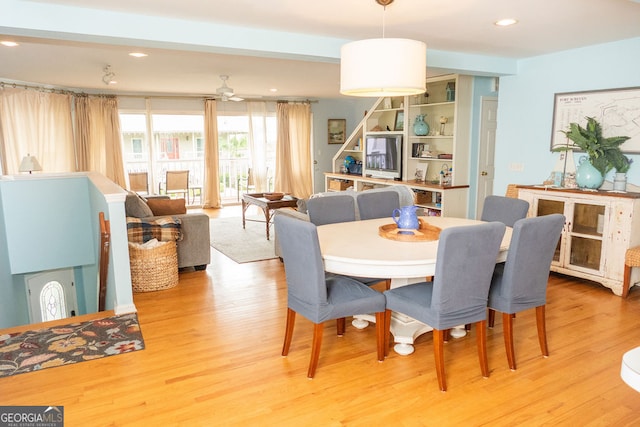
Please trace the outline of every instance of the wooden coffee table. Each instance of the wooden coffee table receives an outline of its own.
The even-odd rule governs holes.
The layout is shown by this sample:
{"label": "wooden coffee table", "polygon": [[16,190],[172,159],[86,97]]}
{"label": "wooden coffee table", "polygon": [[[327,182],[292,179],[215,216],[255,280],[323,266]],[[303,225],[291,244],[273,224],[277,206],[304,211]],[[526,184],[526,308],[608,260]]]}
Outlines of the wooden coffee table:
{"label": "wooden coffee table", "polygon": [[268,241],[270,237],[270,226],[272,219],[271,210],[286,207],[297,207],[298,198],[290,195],[285,195],[281,200],[272,201],[264,198],[264,193],[249,193],[242,196],[242,218],[243,230],[245,227],[246,221],[251,221],[264,222],[260,220],[245,219],[245,214],[246,210],[251,204],[260,207],[263,211],[265,217],[266,229],[266,237]]}

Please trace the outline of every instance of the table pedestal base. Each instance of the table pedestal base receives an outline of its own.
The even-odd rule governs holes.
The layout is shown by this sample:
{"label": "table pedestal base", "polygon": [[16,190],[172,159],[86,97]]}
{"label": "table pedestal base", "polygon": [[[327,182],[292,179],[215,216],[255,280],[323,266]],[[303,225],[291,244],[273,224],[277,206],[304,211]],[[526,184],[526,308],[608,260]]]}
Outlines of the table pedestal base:
{"label": "table pedestal base", "polygon": [[[425,333],[433,330],[433,328],[408,316],[399,313],[393,312],[391,317],[390,330],[394,338],[394,351],[399,354],[404,356],[412,354],[415,351],[413,345],[416,338]],[[375,323],[375,316],[371,314],[353,316],[352,325],[358,329],[365,329],[370,323]],[[466,331],[464,325],[453,328],[450,332],[451,338],[460,338],[466,336]]]}

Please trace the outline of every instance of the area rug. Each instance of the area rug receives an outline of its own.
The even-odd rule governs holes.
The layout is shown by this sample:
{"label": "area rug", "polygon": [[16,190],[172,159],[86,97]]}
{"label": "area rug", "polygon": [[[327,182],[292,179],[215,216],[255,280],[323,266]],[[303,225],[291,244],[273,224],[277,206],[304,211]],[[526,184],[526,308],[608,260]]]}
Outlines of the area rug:
{"label": "area rug", "polygon": [[144,349],[144,343],[136,313],[122,315],[78,323],[75,323],[19,333],[0,335],[0,377],[4,377],[39,370],[82,362]]}
{"label": "area rug", "polygon": [[270,240],[266,240],[266,229],[263,217],[250,217],[250,219],[261,220],[263,222],[246,221],[246,228],[243,230],[241,217],[233,217],[212,219],[210,224],[211,236],[211,246],[237,263],[245,263],[276,258],[273,241],[274,237],[273,225],[270,231]]}

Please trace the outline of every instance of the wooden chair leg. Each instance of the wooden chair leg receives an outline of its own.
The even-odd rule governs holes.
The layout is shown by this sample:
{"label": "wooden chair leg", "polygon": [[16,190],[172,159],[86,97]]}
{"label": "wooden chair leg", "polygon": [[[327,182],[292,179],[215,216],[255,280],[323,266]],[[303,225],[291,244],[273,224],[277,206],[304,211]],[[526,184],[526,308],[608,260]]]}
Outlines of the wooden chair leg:
{"label": "wooden chair leg", "polygon": [[296,316],[296,312],[289,308],[287,310],[287,314],[285,332],[285,337],[282,352],[282,356],[287,356],[289,351],[290,345],[292,338]]}
{"label": "wooden chair leg", "polygon": [[443,341],[445,342],[449,342],[450,338],[450,333],[451,329],[447,329],[443,331]]}
{"label": "wooden chair leg", "polygon": [[322,322],[318,324],[314,324],[314,329],[311,356],[307,377],[312,378],[314,377],[319,358],[320,350],[322,342],[324,326]]}
{"label": "wooden chair leg", "polygon": [[543,305],[536,307],[536,315],[538,335],[541,351],[544,357],[548,357],[549,355],[546,333],[546,318],[545,314],[547,306]]}
{"label": "wooden chair leg", "polygon": [[486,345],[486,331],[487,325],[485,320],[479,321],[481,322],[476,322],[477,344],[478,353],[481,370],[482,374],[484,378],[488,378],[490,374],[489,372]]}
{"label": "wooden chair leg", "polygon": [[627,298],[629,292],[630,286],[631,266],[625,264],[624,269],[623,287],[622,292],[622,298]]}
{"label": "wooden chair leg", "polygon": [[385,332],[388,336],[386,325],[386,312],[375,312],[376,320],[376,331],[377,353],[378,361],[383,362],[386,355],[385,344],[386,341],[385,336]]}
{"label": "wooden chair leg", "polygon": [[516,370],[515,354],[514,350],[513,335],[513,318],[511,314],[507,313],[502,313],[503,325],[503,332],[505,347],[509,368],[512,370]]}
{"label": "wooden chair leg", "polygon": [[493,328],[495,323],[495,310],[494,310],[490,308],[488,310],[488,326],[489,328]]}
{"label": "wooden chair leg", "polygon": [[444,352],[443,348],[444,344],[444,331],[435,329],[433,330],[434,352],[436,371],[439,386],[441,391],[446,391],[446,382],[444,364]]}
{"label": "wooden chair leg", "polygon": [[337,320],[336,318],[337,335],[341,337],[342,336],[344,335],[346,328],[346,319],[344,318],[338,318]]}
{"label": "wooden chair leg", "polygon": [[390,327],[392,310],[386,310],[384,316],[384,355],[387,356],[389,355],[390,339]]}

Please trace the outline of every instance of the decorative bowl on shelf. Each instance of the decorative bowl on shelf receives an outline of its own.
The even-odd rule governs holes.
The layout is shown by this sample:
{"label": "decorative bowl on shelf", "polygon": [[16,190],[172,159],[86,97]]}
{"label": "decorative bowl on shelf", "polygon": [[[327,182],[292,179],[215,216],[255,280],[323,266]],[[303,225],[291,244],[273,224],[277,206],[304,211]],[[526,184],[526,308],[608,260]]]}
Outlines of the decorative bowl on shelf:
{"label": "decorative bowl on shelf", "polygon": [[284,193],[263,193],[263,197],[269,200],[270,201],[275,201],[280,200],[284,197]]}

